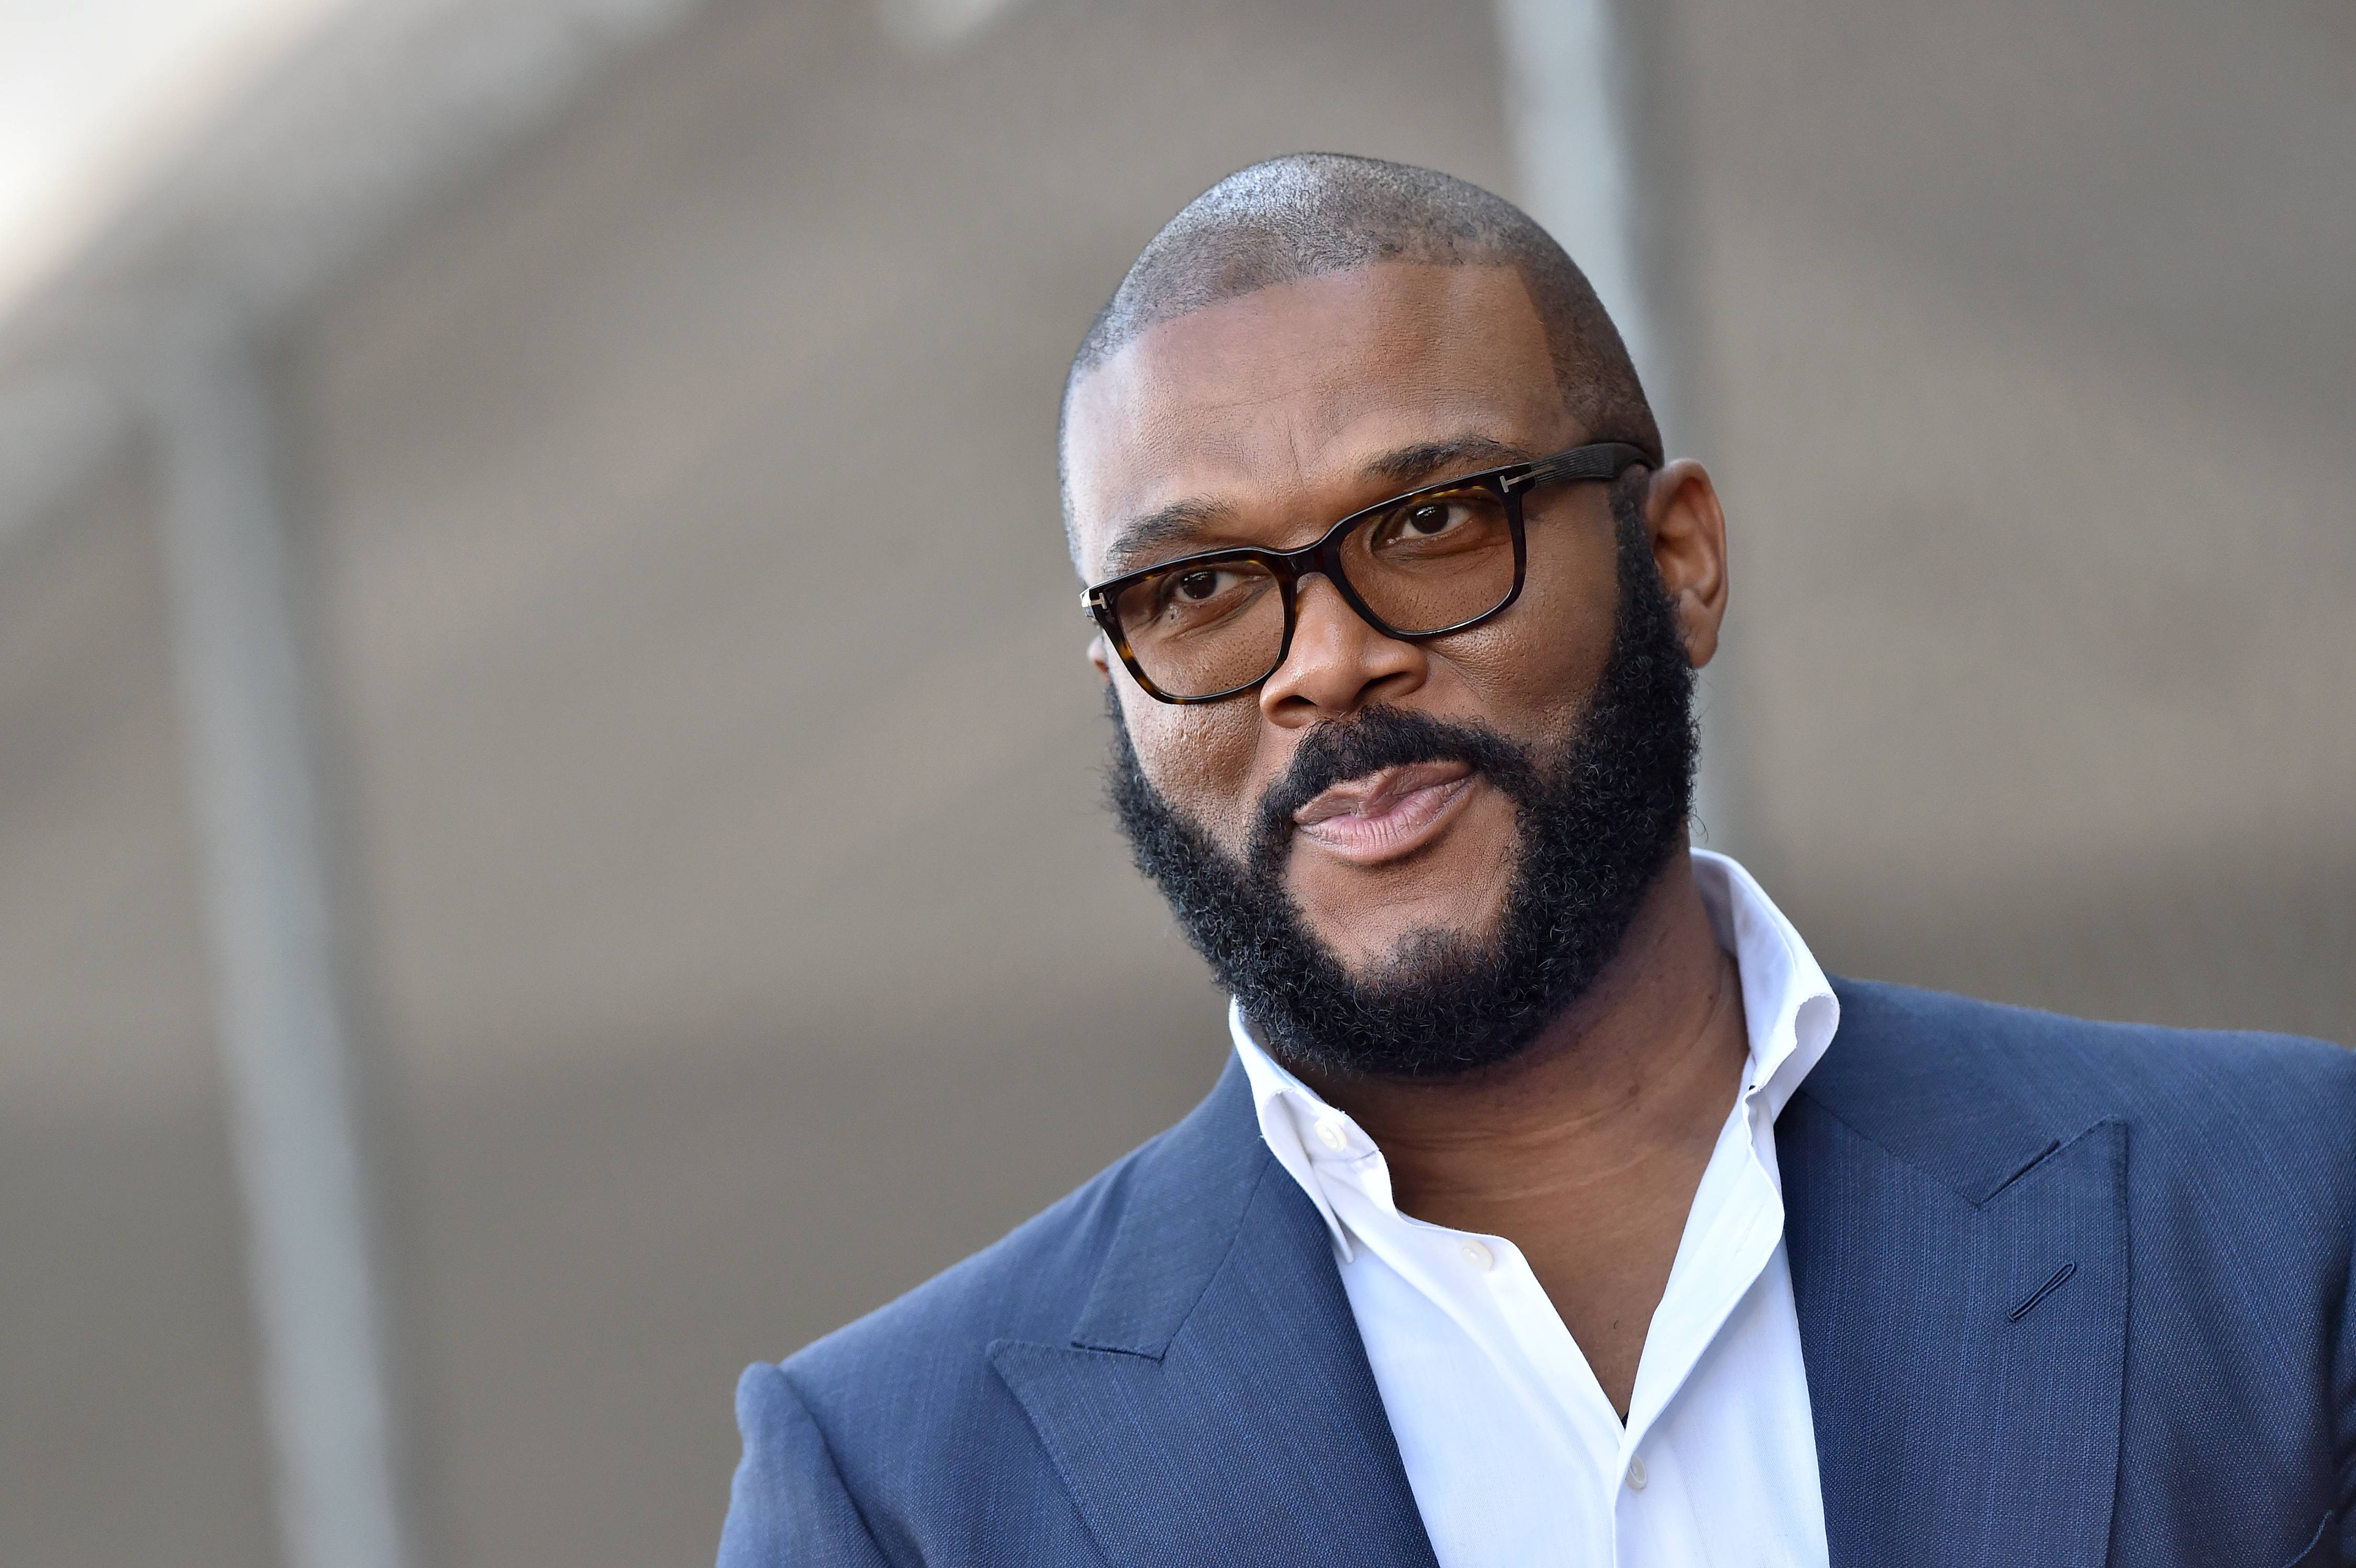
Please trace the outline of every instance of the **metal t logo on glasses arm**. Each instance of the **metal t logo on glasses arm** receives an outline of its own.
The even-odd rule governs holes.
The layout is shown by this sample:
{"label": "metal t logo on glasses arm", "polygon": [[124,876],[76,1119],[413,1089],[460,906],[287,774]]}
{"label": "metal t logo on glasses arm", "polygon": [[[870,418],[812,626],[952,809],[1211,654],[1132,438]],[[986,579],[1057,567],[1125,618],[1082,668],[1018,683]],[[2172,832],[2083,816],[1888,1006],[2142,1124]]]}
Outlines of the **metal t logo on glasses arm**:
{"label": "metal t logo on glasses arm", "polygon": [[1650,458],[1634,445],[1606,443],[1578,447],[1531,462],[1512,464],[1421,488],[1345,516],[1315,542],[1292,552],[1243,546],[1200,553],[1119,576],[1085,589],[1081,603],[1142,689],[1161,702],[1188,704],[1219,700],[1257,687],[1284,663],[1297,623],[1297,586],[1302,576],[1324,574],[1355,613],[1386,636],[1416,641],[1472,628],[1508,608],[1523,588],[1526,557],[1523,499],[1542,483],[1611,480]]}

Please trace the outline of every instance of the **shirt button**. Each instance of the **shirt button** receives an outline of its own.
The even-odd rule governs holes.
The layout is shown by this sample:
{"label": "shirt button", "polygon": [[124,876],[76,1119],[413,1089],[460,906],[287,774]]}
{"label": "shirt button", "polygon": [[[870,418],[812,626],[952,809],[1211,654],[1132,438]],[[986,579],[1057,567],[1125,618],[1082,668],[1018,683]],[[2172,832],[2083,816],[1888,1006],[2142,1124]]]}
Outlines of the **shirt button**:
{"label": "shirt button", "polygon": [[1626,1484],[1631,1490],[1643,1491],[1648,1484],[1645,1468],[1640,1457],[1632,1457],[1626,1470]]}
{"label": "shirt button", "polygon": [[1490,1249],[1478,1240],[1467,1239],[1461,1243],[1462,1253],[1468,1262],[1477,1269],[1487,1271],[1494,1266],[1494,1256]]}
{"label": "shirt button", "polygon": [[1339,1123],[1330,1120],[1319,1122],[1316,1126],[1316,1134],[1320,1142],[1331,1151],[1339,1152],[1344,1149],[1347,1142],[1346,1134]]}

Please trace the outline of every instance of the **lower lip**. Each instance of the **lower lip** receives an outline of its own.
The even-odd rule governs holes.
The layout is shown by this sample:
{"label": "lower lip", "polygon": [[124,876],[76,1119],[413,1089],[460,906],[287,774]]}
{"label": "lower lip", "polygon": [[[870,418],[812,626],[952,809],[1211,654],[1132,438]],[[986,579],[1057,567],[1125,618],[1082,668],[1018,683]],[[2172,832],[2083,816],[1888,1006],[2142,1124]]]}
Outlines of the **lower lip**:
{"label": "lower lip", "polygon": [[1390,802],[1387,810],[1376,815],[1344,814],[1296,829],[1300,836],[1343,860],[1360,865],[1372,865],[1406,856],[1432,839],[1470,793],[1474,778],[1470,774],[1408,792]]}

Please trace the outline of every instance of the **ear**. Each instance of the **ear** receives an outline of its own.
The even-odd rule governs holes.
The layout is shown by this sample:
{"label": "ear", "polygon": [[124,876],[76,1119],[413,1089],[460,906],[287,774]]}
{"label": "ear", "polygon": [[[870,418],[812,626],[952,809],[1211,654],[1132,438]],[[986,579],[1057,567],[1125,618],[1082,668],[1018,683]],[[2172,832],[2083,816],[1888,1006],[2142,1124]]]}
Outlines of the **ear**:
{"label": "ear", "polygon": [[1716,652],[1728,595],[1725,516],[1713,482],[1704,467],[1693,459],[1676,459],[1652,475],[1645,507],[1647,531],[1663,585],[1675,606],[1690,661],[1697,669],[1706,665]]}
{"label": "ear", "polygon": [[1087,646],[1087,658],[1096,670],[1101,679],[1108,684],[1112,682],[1109,650],[1103,633],[1099,632],[1090,639]]}

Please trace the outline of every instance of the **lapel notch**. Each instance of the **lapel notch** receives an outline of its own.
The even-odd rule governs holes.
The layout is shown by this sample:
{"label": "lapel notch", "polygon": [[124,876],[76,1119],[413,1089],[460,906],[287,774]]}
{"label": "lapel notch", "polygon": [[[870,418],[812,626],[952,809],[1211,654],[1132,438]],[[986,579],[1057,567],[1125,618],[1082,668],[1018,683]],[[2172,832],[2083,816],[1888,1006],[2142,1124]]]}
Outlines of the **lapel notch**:
{"label": "lapel notch", "polygon": [[2118,1471],[2129,1276],[2126,1124],[2108,1115],[2055,1136],[1966,1066],[1977,1054],[1938,1038],[1894,1039],[1870,1023],[1852,1036],[1845,998],[1843,1029],[1825,1064],[1836,1069],[1804,1085],[1777,1126],[1787,1210],[1787,1245],[1807,1373],[1833,1568],[1946,1568],[2028,1561],[2070,1568],[2094,1568],[2106,1560]]}
{"label": "lapel notch", "polygon": [[993,1367],[1024,1409],[1109,1563],[1124,1566],[1263,1563],[1437,1568],[1341,1282],[1323,1219],[1261,1144],[1240,1067],[1232,1062],[1212,1096],[1135,1170],[1118,1229],[1067,1345],[999,1341],[989,1349]]}

